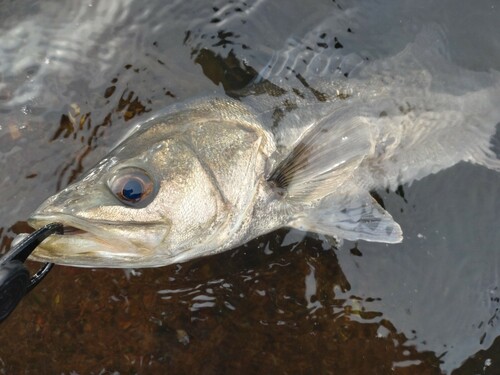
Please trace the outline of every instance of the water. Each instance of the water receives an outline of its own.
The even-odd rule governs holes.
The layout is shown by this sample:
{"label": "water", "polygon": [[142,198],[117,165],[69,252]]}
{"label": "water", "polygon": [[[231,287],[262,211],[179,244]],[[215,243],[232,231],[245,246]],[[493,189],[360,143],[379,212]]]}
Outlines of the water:
{"label": "water", "polygon": [[[403,228],[406,240],[398,245],[345,242],[338,250],[325,238],[283,229],[225,253],[159,269],[137,270],[94,270],[57,266],[0,328],[0,370],[6,373],[96,374],[113,373],[219,373],[432,374],[493,374],[500,371],[499,309],[500,175],[483,168],[463,163],[393,192],[378,191],[383,203]],[[16,1],[0,3],[0,175],[2,252],[8,249],[14,234],[25,229],[22,223],[44,198],[65,186],[98,161],[134,124],[148,113],[190,97],[211,93],[238,92],[284,47],[308,33],[312,25],[327,23],[343,48],[331,48],[331,54],[341,56],[356,52],[375,60],[399,52],[428,23],[437,24],[447,35],[447,51],[452,61],[474,71],[500,70],[499,11],[494,2],[440,2],[342,1],[285,2],[267,1],[250,2],[149,2],[147,6],[138,1],[69,3]]]}

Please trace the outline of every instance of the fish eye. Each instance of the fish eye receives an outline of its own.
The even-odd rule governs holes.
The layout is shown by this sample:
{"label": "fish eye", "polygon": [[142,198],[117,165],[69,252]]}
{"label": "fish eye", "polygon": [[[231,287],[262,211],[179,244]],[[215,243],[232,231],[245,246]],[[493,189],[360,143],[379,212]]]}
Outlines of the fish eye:
{"label": "fish eye", "polygon": [[139,168],[124,168],[117,171],[113,177],[108,181],[108,185],[111,191],[120,202],[133,207],[143,207],[151,202],[154,189],[154,184],[147,172]]}

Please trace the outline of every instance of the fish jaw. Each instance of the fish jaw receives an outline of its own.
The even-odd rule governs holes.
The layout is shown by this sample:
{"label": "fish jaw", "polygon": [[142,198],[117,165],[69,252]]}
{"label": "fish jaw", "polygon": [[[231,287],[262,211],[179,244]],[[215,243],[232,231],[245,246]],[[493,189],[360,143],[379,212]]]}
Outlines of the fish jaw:
{"label": "fish jaw", "polygon": [[169,231],[169,227],[162,222],[135,223],[108,223],[100,221],[92,221],[65,214],[59,214],[47,215],[35,214],[27,221],[31,226],[37,229],[49,223],[56,222],[62,223],[65,229],[65,234],[61,235],[55,234],[44,240],[30,256],[31,260],[54,263],[64,265],[81,267],[102,268],[128,268],[155,267],[164,265],[170,254],[163,249],[161,255],[158,251]]}

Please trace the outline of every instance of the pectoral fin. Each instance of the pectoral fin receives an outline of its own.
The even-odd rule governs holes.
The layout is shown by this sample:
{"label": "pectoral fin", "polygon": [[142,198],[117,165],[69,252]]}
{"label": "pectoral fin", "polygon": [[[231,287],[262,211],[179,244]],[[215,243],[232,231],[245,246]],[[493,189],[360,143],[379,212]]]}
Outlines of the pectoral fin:
{"label": "pectoral fin", "polygon": [[366,118],[357,115],[354,109],[345,107],[338,109],[324,117],[310,127],[308,131],[297,141],[288,156],[278,164],[268,178],[270,185],[280,191],[288,201],[303,201],[318,200],[335,191],[335,189],[349,179],[353,172],[366,156],[370,154],[373,147],[373,138],[369,124]]}
{"label": "pectoral fin", "polygon": [[301,230],[310,231],[330,235],[349,240],[364,240],[373,242],[394,243],[402,242],[402,230],[389,213],[382,208],[368,193],[344,197],[340,197],[330,196],[321,201],[320,205],[316,208],[292,221],[291,226]]}

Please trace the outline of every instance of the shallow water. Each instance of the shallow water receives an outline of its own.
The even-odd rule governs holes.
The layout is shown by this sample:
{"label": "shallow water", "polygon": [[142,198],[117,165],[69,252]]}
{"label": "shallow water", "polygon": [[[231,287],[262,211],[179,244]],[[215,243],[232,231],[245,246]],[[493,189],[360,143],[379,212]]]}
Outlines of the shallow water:
{"label": "shallow water", "polygon": [[[405,241],[397,245],[346,242],[337,249],[325,238],[282,229],[232,251],[178,265],[146,270],[95,270],[56,266],[49,276],[20,305],[0,329],[0,370],[6,373],[194,373],[213,374],[227,373],[436,374],[492,374],[500,372],[500,300],[499,281],[500,175],[481,167],[463,163],[392,192],[378,192],[386,207],[403,229]],[[311,26],[329,22],[343,48],[328,47],[333,55],[357,52],[374,60],[399,52],[426,23],[437,23],[446,34],[450,59],[463,67],[479,71],[500,70],[500,44],[499,11],[493,1],[476,3],[380,1],[330,2],[317,0],[309,3],[269,1],[245,2],[149,2],[147,8],[139,1],[70,3],[17,1],[0,3],[0,134],[1,248],[6,252],[15,233],[25,229],[22,222],[47,197],[68,184],[93,165],[141,118],[170,104],[207,93],[237,93],[273,59],[273,53],[308,32]]]}

